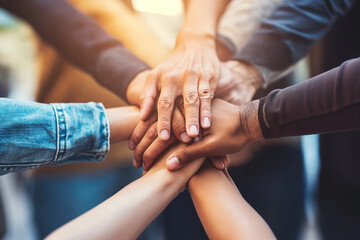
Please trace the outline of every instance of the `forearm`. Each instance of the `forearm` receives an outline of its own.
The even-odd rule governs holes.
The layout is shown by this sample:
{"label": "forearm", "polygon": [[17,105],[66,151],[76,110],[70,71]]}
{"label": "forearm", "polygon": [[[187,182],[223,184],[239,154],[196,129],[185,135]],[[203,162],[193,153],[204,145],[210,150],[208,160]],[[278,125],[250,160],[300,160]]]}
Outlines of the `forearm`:
{"label": "forearm", "polygon": [[218,170],[209,165],[203,168],[189,181],[188,188],[192,199],[198,214],[207,234],[210,239],[275,239],[275,238],[270,228],[257,212],[245,201],[232,181],[227,171]]}
{"label": "forearm", "polygon": [[130,184],[124,188],[112,197],[98,206],[60,228],[50,235],[47,239],[113,239],[121,237],[121,239],[136,239],[140,234],[153,219],[160,214],[163,209],[176,197],[179,192],[183,190],[190,177],[199,169],[204,159],[196,160],[189,164],[181,170],[172,172],[167,170],[165,166],[165,160],[169,152],[158,159],[158,161],[144,176]]}
{"label": "forearm", "polygon": [[[269,70],[269,75],[279,75],[274,73],[279,73],[287,69],[307,54],[315,43],[323,36],[324,36],[338,18],[346,14],[356,2],[355,0],[345,2],[337,0],[326,1],[320,0],[307,0],[305,1],[285,1],[276,8],[268,18],[262,20],[261,24],[258,30],[241,50],[235,54],[234,59],[246,61]],[[271,80],[266,77],[266,81]]]}
{"label": "forearm", "polygon": [[[134,78],[136,74],[148,68],[148,66],[122,46],[120,42],[108,35],[94,20],[78,11],[65,0],[5,0],[0,2],[0,6],[6,9],[22,18],[32,25],[39,35],[47,42],[54,47],[59,53],[73,64],[90,74],[100,83],[125,99],[125,91],[129,82]],[[116,62],[116,67],[113,63]]]}
{"label": "forearm", "polygon": [[158,175],[145,176],[128,185],[119,192],[109,199],[93,209],[60,228],[50,235],[47,239],[115,239],[119,238],[124,239],[136,239],[145,228],[165,207],[178,193],[172,188],[166,187],[166,183],[167,179],[162,178],[161,174]]}
{"label": "forearm", "polygon": [[226,6],[231,0],[186,0],[186,13],[185,20],[180,33],[184,32],[184,33],[188,32],[204,34],[210,37],[215,39],[216,31],[219,20]]}

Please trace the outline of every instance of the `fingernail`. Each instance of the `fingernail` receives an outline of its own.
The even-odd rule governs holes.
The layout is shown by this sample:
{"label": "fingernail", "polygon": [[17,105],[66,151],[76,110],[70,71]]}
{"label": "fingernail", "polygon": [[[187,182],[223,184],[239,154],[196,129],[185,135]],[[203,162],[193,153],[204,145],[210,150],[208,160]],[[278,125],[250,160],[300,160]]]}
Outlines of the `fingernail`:
{"label": "fingernail", "polygon": [[134,142],[133,141],[129,141],[129,144],[128,145],[130,150],[134,150],[135,149],[134,144]]}
{"label": "fingernail", "polygon": [[203,120],[203,127],[210,127],[210,119],[207,117],[206,116]]}
{"label": "fingernail", "polygon": [[167,167],[172,170],[176,169],[180,166],[180,162],[178,158],[177,157],[173,157],[167,161]]}
{"label": "fingernail", "polygon": [[161,138],[164,139],[168,139],[169,137],[169,132],[166,130],[161,130],[160,135]]}
{"label": "fingernail", "polygon": [[134,158],[133,161],[133,165],[135,168],[139,168],[140,167],[136,160]]}
{"label": "fingernail", "polygon": [[180,139],[183,141],[181,142],[187,143],[191,141],[191,137],[188,136],[186,132],[184,132],[180,134]]}
{"label": "fingernail", "polygon": [[194,138],[194,142],[196,142],[200,141],[200,136],[199,138],[198,136]]}
{"label": "fingernail", "polygon": [[191,125],[189,129],[189,133],[193,135],[198,135],[198,130],[196,125]]}
{"label": "fingernail", "polygon": [[223,170],[225,167],[225,165],[223,159],[221,159],[222,167]]}

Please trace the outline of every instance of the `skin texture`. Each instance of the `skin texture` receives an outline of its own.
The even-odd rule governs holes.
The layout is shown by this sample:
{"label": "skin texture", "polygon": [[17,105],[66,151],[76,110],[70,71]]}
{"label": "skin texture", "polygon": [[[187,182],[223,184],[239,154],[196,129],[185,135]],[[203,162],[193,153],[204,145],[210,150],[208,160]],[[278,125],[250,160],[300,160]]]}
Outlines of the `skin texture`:
{"label": "skin texture", "polygon": [[270,228],[257,212],[250,206],[242,196],[236,187],[227,171],[228,170],[219,170],[210,165],[205,163],[198,173],[190,179],[188,186],[194,205],[207,234],[210,239],[268,239],[276,239]]}
{"label": "skin texture", "polygon": [[[172,128],[173,132],[168,141],[163,141],[158,137],[157,122],[157,115],[155,111],[144,121],[140,120],[132,134],[129,141],[129,148],[134,151],[134,159],[133,163],[134,167],[139,168],[142,166],[145,170],[149,169],[158,155],[166,149],[176,141],[175,138],[184,143],[189,143],[194,140],[186,134],[184,114],[185,110],[182,98],[178,98],[177,105],[174,109],[173,115]],[[140,104],[140,96],[145,84],[146,76],[148,70],[137,75],[134,80],[130,84],[127,93],[127,98],[129,102],[136,105]],[[216,168],[221,169],[227,167],[230,163],[228,156],[219,156],[221,157],[210,158]]]}
{"label": "skin texture", "polygon": [[217,156],[225,154],[237,152],[246,144],[251,140],[256,139],[261,139],[262,135],[261,128],[258,121],[258,100],[249,103],[241,106],[234,105],[219,99],[214,99],[212,106],[213,123],[211,128],[203,131],[203,138],[198,142],[176,151],[168,158],[167,163],[168,169],[173,170],[177,169],[185,165],[189,162],[200,157],[207,156]]}
{"label": "skin texture", "polygon": [[264,84],[262,76],[258,70],[251,64],[239,61],[230,60],[221,64],[221,74],[218,86],[215,93],[215,97],[220,98],[228,102],[233,104],[238,105],[244,104],[250,102],[253,98],[257,90],[261,88]]}
{"label": "skin texture", "polygon": [[[163,151],[174,142],[174,136],[183,143],[189,143],[192,139],[188,137],[184,124],[185,106],[183,99],[178,98],[172,117],[172,122],[171,122],[173,134],[170,137],[170,141],[162,141],[158,136],[158,124],[155,124],[156,120],[156,113],[152,113],[145,121],[140,121],[129,141],[129,145],[130,149],[134,150],[134,158],[135,156],[134,166],[138,167],[142,166],[146,169],[150,168],[155,158]],[[257,90],[263,86],[262,76],[254,66],[245,62],[235,61],[228,61],[221,64],[221,75],[218,86],[215,93],[216,97],[223,99],[233,104],[238,105],[244,104],[250,102]],[[141,79],[139,78],[132,82],[130,86],[135,89],[137,85],[137,91],[133,90],[131,95],[128,95],[130,101],[136,102],[136,99],[139,99],[140,91],[143,87],[145,83],[145,76]],[[216,168],[222,169],[230,164],[229,158],[224,156],[211,159]]]}

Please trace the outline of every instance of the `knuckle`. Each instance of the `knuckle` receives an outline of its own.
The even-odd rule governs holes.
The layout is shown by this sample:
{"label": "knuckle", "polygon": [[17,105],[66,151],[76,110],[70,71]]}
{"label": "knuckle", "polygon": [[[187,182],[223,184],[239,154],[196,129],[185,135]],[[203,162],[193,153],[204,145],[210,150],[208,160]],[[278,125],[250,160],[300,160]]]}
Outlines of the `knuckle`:
{"label": "knuckle", "polygon": [[215,74],[213,70],[207,70],[206,72],[202,74],[202,76],[203,78],[208,80],[211,81],[215,76]]}
{"label": "knuckle", "polygon": [[155,124],[154,126],[150,127],[147,133],[147,137],[149,140],[153,140],[158,136],[157,133],[157,128]]}
{"label": "knuckle", "polygon": [[143,154],[143,161],[147,162],[151,164],[152,162],[155,158],[154,154],[152,153],[150,149],[146,150]]}
{"label": "knuckle", "polygon": [[173,106],[173,101],[168,97],[163,97],[159,100],[158,104],[159,110],[160,108],[163,109],[168,110],[172,108]]}
{"label": "knuckle", "polygon": [[142,159],[143,150],[142,148],[138,146],[138,148],[137,146],[134,152],[134,158],[139,161],[140,160]]}
{"label": "knuckle", "polygon": [[203,101],[203,99],[207,100],[205,99],[209,100],[213,98],[213,95],[210,90],[211,89],[205,88],[201,89],[199,91],[199,96]]}
{"label": "knuckle", "polygon": [[185,104],[198,104],[199,102],[199,98],[197,93],[195,92],[190,92],[185,95],[185,99],[184,100]]}
{"label": "knuckle", "polygon": [[174,71],[164,74],[164,77],[163,77],[166,82],[173,83],[177,82],[180,77],[180,74],[177,72]]}
{"label": "knuckle", "polygon": [[139,136],[141,135],[137,133],[139,132],[134,131],[132,134],[131,139],[130,137],[130,141],[132,141],[137,144],[138,143],[140,138],[142,138]]}
{"label": "knuckle", "polygon": [[165,117],[161,117],[158,121],[158,129],[162,130],[163,127],[171,126],[170,125],[171,122],[169,118]]}
{"label": "knuckle", "polygon": [[180,132],[180,131],[182,132],[185,128],[184,123],[179,121],[173,121],[172,124],[172,128],[174,132]]}
{"label": "knuckle", "polygon": [[181,161],[180,159],[181,163],[182,164],[188,162],[190,158],[190,154],[188,149],[186,146],[183,151],[183,157]]}
{"label": "knuckle", "polygon": [[193,76],[197,76],[199,75],[199,71],[198,68],[191,66],[192,67],[188,67],[185,72],[186,74],[187,75],[193,77]]}

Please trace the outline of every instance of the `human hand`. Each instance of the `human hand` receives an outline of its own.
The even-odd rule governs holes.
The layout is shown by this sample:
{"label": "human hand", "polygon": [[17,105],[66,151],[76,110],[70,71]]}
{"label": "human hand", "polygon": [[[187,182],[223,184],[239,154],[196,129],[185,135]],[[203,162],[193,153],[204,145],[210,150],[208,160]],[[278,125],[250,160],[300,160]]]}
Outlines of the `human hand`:
{"label": "human hand", "polygon": [[126,98],[129,103],[140,107],[141,101],[142,103],[141,98],[142,92],[144,88],[146,80],[146,78],[148,74],[151,70],[144,70],[136,75],[130,83],[126,91]]}
{"label": "human hand", "polygon": [[[152,114],[148,119],[143,122],[141,121],[136,128],[131,136],[130,141],[133,140],[136,144],[136,148],[129,141],[129,145],[134,148],[134,158],[133,165],[138,168],[142,166],[144,170],[148,170],[152,165],[154,161],[158,156],[160,154],[175,142],[177,141],[176,138],[181,140],[185,143],[190,143],[192,140],[192,138],[188,137],[184,129],[184,119],[182,114],[185,110],[184,109],[183,99],[179,99],[177,102],[177,106],[174,110],[172,123],[173,131],[176,134],[181,133],[179,138],[179,136],[174,136],[173,133],[168,141],[163,141],[159,138],[157,134],[157,130],[156,115]],[[212,163],[215,167],[219,169],[223,169],[229,166],[230,160],[227,155],[222,156],[217,156],[209,158]],[[200,140],[201,134],[200,137],[194,137],[194,143]],[[184,140],[181,134],[182,134],[189,138]]]}
{"label": "human hand", "polygon": [[262,77],[259,71],[251,64],[234,60],[231,60],[226,62],[221,63],[221,72],[219,81],[218,86],[215,93],[215,97],[220,98],[235,105],[239,105],[250,102],[254,96],[257,90],[263,86],[263,82]]}
{"label": "human hand", "polygon": [[184,100],[185,106],[186,132],[190,137],[194,137],[198,136],[200,130],[199,125],[199,114],[201,121],[201,127],[206,129],[210,127],[211,123],[211,99],[213,98],[219,77],[220,64],[216,54],[214,37],[210,35],[204,35],[192,33],[179,33],[177,43],[173,53],[167,59],[152,70],[146,77],[146,82],[141,99],[141,108],[140,119],[145,120],[152,112],[159,93],[161,93],[157,102],[158,120],[158,134],[161,140],[165,141],[170,138],[170,131],[175,100],[178,96],[182,95]]}
{"label": "human hand", "polygon": [[234,105],[219,99],[214,99],[212,106],[213,119],[213,123],[211,128],[203,131],[203,136],[202,140],[198,142],[178,150],[171,154],[167,161],[167,166],[169,170],[174,170],[181,167],[191,160],[204,156],[217,156],[235,152],[240,150],[246,143],[253,139],[257,139],[262,138],[262,134],[258,119],[258,112],[257,112],[259,101],[257,100],[241,106]]}

